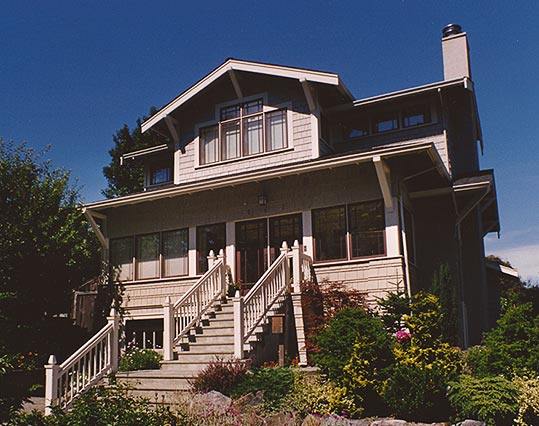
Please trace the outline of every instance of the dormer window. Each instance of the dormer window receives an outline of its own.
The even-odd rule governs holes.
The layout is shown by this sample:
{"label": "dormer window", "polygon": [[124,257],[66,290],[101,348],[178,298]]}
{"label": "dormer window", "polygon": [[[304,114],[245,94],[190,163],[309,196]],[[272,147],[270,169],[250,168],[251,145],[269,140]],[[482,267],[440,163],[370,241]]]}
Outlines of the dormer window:
{"label": "dormer window", "polygon": [[262,99],[260,99],[221,108],[219,116],[220,120],[218,124],[200,129],[200,164],[209,164],[220,161],[230,160],[262,153],[288,147],[287,136],[287,128],[286,109],[268,110],[264,108]]}

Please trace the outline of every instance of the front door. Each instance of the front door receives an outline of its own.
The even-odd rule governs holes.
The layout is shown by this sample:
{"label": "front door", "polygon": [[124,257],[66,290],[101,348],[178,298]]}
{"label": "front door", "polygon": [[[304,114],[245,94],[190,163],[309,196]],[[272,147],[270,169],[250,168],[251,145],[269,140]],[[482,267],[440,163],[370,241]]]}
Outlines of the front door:
{"label": "front door", "polygon": [[280,254],[280,249],[283,241],[286,241],[291,248],[295,240],[299,240],[301,245],[302,229],[302,221],[301,214],[293,214],[289,215],[236,223],[236,253],[237,277],[241,281],[243,290],[248,290],[262,275]]}
{"label": "front door", "polygon": [[267,250],[267,219],[260,219],[257,220],[236,223],[236,263],[238,270],[237,276],[242,284],[242,289],[246,290],[252,286],[268,267]]}

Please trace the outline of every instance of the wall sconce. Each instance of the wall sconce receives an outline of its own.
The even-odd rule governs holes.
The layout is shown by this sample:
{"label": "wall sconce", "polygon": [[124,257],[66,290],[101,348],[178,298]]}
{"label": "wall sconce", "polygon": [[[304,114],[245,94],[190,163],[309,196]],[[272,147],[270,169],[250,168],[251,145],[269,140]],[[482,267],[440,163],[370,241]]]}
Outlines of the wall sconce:
{"label": "wall sconce", "polygon": [[263,206],[267,205],[267,196],[263,194],[262,194],[258,196],[258,202],[259,206]]}

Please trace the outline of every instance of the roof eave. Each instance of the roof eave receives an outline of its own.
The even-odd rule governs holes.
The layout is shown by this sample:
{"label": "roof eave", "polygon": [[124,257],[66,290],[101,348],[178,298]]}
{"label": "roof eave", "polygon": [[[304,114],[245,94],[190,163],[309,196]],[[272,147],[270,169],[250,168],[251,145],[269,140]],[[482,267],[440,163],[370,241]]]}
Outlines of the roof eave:
{"label": "roof eave", "polygon": [[337,74],[326,72],[297,68],[232,59],[228,59],[223,63],[166,105],[150,118],[141,124],[141,129],[143,133],[150,129],[168,115],[208,86],[223,75],[231,70],[238,71],[250,72],[300,80],[304,80],[315,83],[326,84],[337,86],[340,91],[352,101],[353,97],[347,88],[342,82]]}
{"label": "roof eave", "polygon": [[441,175],[445,178],[447,177],[443,164],[432,142],[425,142],[403,147],[385,148],[342,156],[318,159],[307,162],[293,164],[276,168],[275,170],[261,169],[250,173],[246,173],[239,176],[227,176],[207,181],[177,185],[149,192],[144,192],[87,204],[83,207],[89,210],[96,211],[133,204],[209,190],[213,190],[229,186],[288,176],[303,173],[313,172],[330,168],[370,162],[376,155],[383,159],[412,153],[426,152],[436,165]]}

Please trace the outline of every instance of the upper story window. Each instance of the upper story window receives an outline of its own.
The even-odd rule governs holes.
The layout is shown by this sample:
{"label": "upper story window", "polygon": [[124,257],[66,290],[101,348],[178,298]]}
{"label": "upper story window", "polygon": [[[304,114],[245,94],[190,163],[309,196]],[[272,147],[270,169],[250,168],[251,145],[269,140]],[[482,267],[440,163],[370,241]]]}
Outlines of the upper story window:
{"label": "upper story window", "polygon": [[402,114],[403,118],[403,126],[404,128],[416,126],[426,124],[431,122],[431,117],[430,110],[428,105],[417,105],[409,107],[404,110]]}
{"label": "upper story window", "polygon": [[149,171],[149,185],[157,185],[167,183],[172,181],[172,176],[173,162],[167,159],[163,159],[163,160],[156,162],[150,164]]}
{"label": "upper story window", "polygon": [[200,129],[200,164],[210,164],[215,162],[229,160],[284,148],[288,147],[287,134],[287,117],[285,109],[269,111],[264,111],[263,101],[260,99],[221,108],[219,116],[220,120],[218,124]]}
{"label": "upper story window", "polygon": [[429,124],[436,121],[431,112],[430,104],[427,103],[411,105],[399,110],[394,110],[372,114],[365,114],[354,118],[347,121],[343,128],[345,139],[352,139],[377,134]]}

